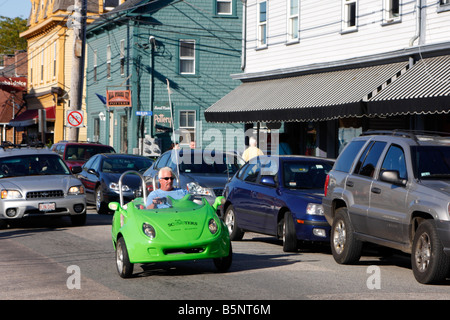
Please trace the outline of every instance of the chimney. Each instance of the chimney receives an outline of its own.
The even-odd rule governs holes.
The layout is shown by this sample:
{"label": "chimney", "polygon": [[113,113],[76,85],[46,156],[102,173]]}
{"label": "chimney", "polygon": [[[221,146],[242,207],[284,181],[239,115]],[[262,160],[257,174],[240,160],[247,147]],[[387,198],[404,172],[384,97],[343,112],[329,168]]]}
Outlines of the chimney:
{"label": "chimney", "polygon": [[15,57],[14,55],[6,54],[5,54],[3,58],[4,60],[4,66],[5,68],[9,66],[14,65],[15,61]]}
{"label": "chimney", "polygon": [[27,58],[28,60],[27,51],[22,50],[20,51],[16,51],[15,54],[15,72],[16,76],[27,76],[27,71],[28,71],[27,67],[28,63]]}

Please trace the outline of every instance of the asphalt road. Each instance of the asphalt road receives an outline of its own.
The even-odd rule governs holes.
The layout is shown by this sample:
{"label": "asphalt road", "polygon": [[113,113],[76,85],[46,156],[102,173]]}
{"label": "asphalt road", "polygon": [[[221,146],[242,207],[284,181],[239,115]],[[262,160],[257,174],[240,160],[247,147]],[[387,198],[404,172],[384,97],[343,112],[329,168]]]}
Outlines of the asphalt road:
{"label": "asphalt road", "polygon": [[433,300],[450,299],[450,279],[441,285],[422,285],[414,280],[408,256],[396,253],[383,259],[375,248],[369,248],[359,264],[351,266],[343,266],[335,263],[327,245],[305,246],[296,253],[284,253],[280,242],[272,237],[251,233],[246,234],[243,241],[233,242],[233,265],[227,273],[217,273],[212,261],[208,260],[135,266],[135,277],[128,279],[119,278],[115,268],[114,253],[110,235],[111,215],[96,215],[90,208],[86,226],[73,228],[68,219],[30,220],[0,231],[0,300],[26,299],[31,300],[129,300],[176,300],[180,302],[187,300],[203,301],[212,299],[229,302],[252,301],[262,304],[271,300],[414,300]]}

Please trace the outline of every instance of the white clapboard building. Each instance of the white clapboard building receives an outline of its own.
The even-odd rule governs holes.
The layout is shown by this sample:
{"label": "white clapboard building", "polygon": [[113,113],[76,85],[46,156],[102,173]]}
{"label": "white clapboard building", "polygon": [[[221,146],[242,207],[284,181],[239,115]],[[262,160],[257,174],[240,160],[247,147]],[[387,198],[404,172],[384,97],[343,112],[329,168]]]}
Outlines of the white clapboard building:
{"label": "white clapboard building", "polygon": [[230,75],[242,84],[207,109],[204,115],[209,122],[242,123],[246,129],[254,127],[256,133],[276,130],[280,133],[284,133],[293,153],[335,157],[350,138],[370,129],[408,129],[441,131],[450,132],[450,0],[244,0],[238,4],[243,5],[242,58],[242,73]]}

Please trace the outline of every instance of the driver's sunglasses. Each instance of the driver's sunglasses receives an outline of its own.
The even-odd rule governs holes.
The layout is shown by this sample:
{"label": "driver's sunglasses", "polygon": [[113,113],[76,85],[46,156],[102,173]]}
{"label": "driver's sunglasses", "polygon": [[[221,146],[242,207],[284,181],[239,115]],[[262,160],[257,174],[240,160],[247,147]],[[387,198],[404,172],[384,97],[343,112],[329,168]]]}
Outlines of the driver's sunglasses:
{"label": "driver's sunglasses", "polygon": [[174,177],[161,177],[160,179],[166,180],[166,181],[170,180],[174,180]]}

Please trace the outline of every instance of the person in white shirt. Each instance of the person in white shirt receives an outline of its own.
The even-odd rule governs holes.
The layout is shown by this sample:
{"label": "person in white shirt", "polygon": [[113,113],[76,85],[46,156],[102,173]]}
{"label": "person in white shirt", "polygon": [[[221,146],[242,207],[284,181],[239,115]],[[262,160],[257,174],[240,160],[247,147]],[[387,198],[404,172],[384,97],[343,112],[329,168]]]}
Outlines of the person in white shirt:
{"label": "person in white shirt", "polygon": [[251,159],[257,156],[264,155],[264,154],[257,146],[257,141],[255,137],[251,136],[249,139],[249,146],[244,152],[242,155],[242,158],[247,162]]}

